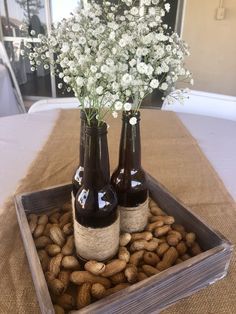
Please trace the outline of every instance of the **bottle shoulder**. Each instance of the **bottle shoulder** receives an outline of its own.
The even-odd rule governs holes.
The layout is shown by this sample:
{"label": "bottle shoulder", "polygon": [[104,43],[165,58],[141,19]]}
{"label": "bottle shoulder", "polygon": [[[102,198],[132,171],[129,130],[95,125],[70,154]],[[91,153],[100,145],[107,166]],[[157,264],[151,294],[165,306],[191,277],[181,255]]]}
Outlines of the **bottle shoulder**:
{"label": "bottle shoulder", "polygon": [[129,186],[129,188],[136,189],[141,189],[147,185],[146,182],[146,176],[145,171],[141,168],[135,169],[131,169],[117,168],[112,175],[111,180],[112,186],[116,188],[115,189],[116,191],[117,187],[124,187],[126,190]]}
{"label": "bottle shoulder", "polygon": [[77,206],[82,208],[91,207],[90,209],[95,211],[96,210],[106,210],[106,208],[112,205],[112,206],[116,206],[117,204],[117,198],[113,187],[109,184],[98,190],[97,190],[93,188],[86,187],[86,185],[82,185],[82,187],[81,187],[76,195],[76,204]]}
{"label": "bottle shoulder", "polygon": [[118,199],[118,204],[121,206],[131,207],[135,207],[145,202],[148,196],[148,191],[146,177],[145,172],[142,168],[137,170],[132,170],[126,171],[121,169],[117,169],[113,174],[111,179],[111,183],[116,191]]}
{"label": "bottle shoulder", "polygon": [[93,227],[95,228],[108,226],[116,220],[117,216],[117,207],[118,203],[116,194],[113,189],[111,185],[107,185],[100,190],[90,189],[82,186],[76,195],[75,200],[75,216],[77,221],[83,225],[89,227]]}
{"label": "bottle shoulder", "polygon": [[142,167],[136,168],[132,167],[134,168],[117,167],[114,171],[112,175],[112,177],[119,175],[120,176],[145,176],[145,172],[143,168]]}

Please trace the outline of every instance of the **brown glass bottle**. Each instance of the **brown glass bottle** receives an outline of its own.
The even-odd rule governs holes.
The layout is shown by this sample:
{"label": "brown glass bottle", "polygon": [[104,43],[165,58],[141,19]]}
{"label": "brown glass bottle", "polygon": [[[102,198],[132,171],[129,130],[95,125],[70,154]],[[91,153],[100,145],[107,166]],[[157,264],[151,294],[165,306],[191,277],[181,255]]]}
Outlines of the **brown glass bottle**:
{"label": "brown glass bottle", "polygon": [[90,259],[103,260],[109,259],[116,254],[119,243],[119,218],[117,208],[117,197],[110,183],[109,160],[107,138],[107,127],[105,123],[99,127],[86,125],[85,149],[84,162],[84,173],[82,186],[75,196],[75,218],[74,222],[76,250],[79,256],[86,260]]}
{"label": "brown glass bottle", "polygon": [[[112,175],[111,179],[111,183],[117,194],[119,207],[121,211],[121,230],[127,232],[132,232],[141,231],[145,226],[147,222],[148,204],[147,206],[148,192],[145,172],[142,168],[141,163],[141,152],[140,129],[140,112],[128,111],[130,112],[123,112],[122,123],[122,129],[120,142],[119,159],[119,163],[117,168]],[[137,123],[133,125],[129,122],[131,118],[137,118]],[[143,216],[143,221],[141,218],[141,213]]]}

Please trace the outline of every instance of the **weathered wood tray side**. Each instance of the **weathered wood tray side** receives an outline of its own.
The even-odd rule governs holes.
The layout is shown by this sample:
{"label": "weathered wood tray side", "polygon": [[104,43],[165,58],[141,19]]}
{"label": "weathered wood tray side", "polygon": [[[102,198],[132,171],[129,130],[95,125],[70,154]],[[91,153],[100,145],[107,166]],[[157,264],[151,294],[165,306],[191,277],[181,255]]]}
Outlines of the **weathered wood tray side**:
{"label": "weathered wood tray side", "polygon": [[[24,198],[28,199],[27,202],[29,201],[30,195],[29,193],[29,199],[26,194],[26,196],[16,196],[15,199],[17,217],[21,233],[22,238],[24,245],[30,268],[38,300],[40,307],[42,313],[54,314],[55,313],[46,282],[45,279],[38,256],[37,252],[29,227],[26,215],[22,201]],[[26,213],[30,213],[29,209]],[[32,212],[36,212],[34,209]],[[38,210],[39,213],[42,210]]]}
{"label": "weathered wood tray side", "polygon": [[[224,277],[227,273],[232,249],[232,245],[220,234],[209,227],[198,217],[174,198],[169,192],[154,179],[148,175],[149,186],[151,197],[170,215],[175,216],[177,222],[187,226],[189,230],[194,231],[198,236],[199,241],[205,252],[184,262],[158,274],[104,299],[96,302],[79,311],[72,311],[72,313],[90,314],[94,313],[99,314],[109,313],[129,314],[148,313],[157,312],[175,302],[207,286]],[[67,202],[70,198],[71,184],[54,187],[40,191],[16,196],[15,201],[18,220],[36,291],[42,314],[54,313],[53,307],[45,279],[37,254],[33,239],[30,232],[26,216],[26,214],[35,212],[39,213],[46,212],[60,207],[61,204]]]}

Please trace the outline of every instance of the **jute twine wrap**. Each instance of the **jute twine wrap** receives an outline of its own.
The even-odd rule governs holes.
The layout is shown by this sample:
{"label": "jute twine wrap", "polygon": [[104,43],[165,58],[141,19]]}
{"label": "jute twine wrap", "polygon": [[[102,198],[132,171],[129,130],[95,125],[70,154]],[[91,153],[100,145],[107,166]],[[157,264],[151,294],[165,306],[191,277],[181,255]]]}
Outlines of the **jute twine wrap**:
{"label": "jute twine wrap", "polygon": [[120,227],[122,232],[130,232],[128,233],[136,232],[144,230],[144,229],[147,224],[149,211],[148,202],[148,197],[147,200],[143,203],[136,207],[126,207],[118,206],[118,208],[120,212]]}
{"label": "jute twine wrap", "polygon": [[[151,174],[171,192],[200,216],[210,225],[226,236],[232,243],[236,245],[236,206],[234,202],[210,164],[199,148],[197,143],[179,120],[174,113],[155,110],[142,110],[141,114],[142,146],[143,155],[142,162],[144,169]],[[0,210],[0,272],[1,276],[0,285],[0,314],[36,314],[41,313],[39,307],[18,225],[13,199],[11,197]],[[70,181],[79,162],[78,148],[79,144],[80,110],[62,110],[53,130],[42,150],[29,168],[25,178],[20,182],[15,194],[33,191]],[[236,310],[236,255],[234,250],[228,276],[224,279],[219,281],[213,285],[181,301],[164,311],[165,314],[234,314]],[[108,122],[110,126],[108,134],[111,168],[111,172],[117,164],[121,123],[119,119],[113,119]],[[155,125],[155,132],[152,131]]]}
{"label": "jute twine wrap", "polygon": [[120,221],[119,212],[118,216],[115,222],[111,225],[107,227],[101,228],[91,228],[85,227],[80,224],[74,219],[74,234],[76,251],[79,256],[86,260],[91,260],[104,261],[109,259],[113,257],[117,253],[119,245]]}
{"label": "jute twine wrap", "polygon": [[78,223],[75,219],[75,198],[73,192],[71,192],[72,210],[74,225],[74,232],[76,251],[79,256],[86,260],[93,259],[100,261],[104,261],[114,256],[117,252],[119,244],[120,222],[120,218],[119,211],[117,219],[114,224],[108,227],[104,228],[95,228],[97,229],[90,228],[86,228]]}

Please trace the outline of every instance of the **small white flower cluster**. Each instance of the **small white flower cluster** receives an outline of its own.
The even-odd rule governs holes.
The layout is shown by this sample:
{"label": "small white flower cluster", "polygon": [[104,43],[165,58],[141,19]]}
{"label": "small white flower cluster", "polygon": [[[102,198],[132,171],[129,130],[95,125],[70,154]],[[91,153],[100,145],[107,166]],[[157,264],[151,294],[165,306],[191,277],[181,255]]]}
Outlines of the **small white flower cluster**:
{"label": "small white flower cluster", "polygon": [[[165,0],[143,0],[143,6],[139,7],[136,0],[124,0],[118,5],[108,0],[100,4],[93,2],[80,9],[68,19],[64,19],[52,32],[49,37],[39,35],[41,46],[34,46],[30,43],[26,44],[30,51],[28,55],[33,70],[42,63],[46,69],[51,65],[53,69],[53,74],[58,75],[61,80],[57,87],[61,89],[65,83],[68,91],[72,90],[81,103],[83,107],[90,106],[96,110],[98,120],[103,121],[106,114],[110,111],[114,117],[118,117],[118,112],[122,110],[138,110],[144,97],[157,89],[167,94],[174,91],[174,86],[178,79],[191,80],[191,73],[184,66],[184,57],[189,54],[187,45],[163,23],[163,18],[170,9],[170,4]],[[132,118],[130,124],[135,124],[136,120]]]}

